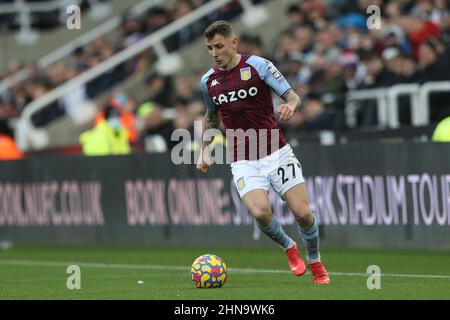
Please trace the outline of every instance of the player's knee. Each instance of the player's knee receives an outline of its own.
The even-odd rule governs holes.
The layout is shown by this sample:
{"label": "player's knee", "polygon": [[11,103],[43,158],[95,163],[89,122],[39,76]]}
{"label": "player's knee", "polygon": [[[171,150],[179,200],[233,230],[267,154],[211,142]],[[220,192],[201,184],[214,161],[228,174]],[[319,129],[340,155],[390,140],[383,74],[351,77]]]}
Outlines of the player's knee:
{"label": "player's knee", "polygon": [[249,210],[254,218],[256,219],[259,224],[265,226],[265,225],[269,225],[271,221],[271,214],[272,216],[271,210],[269,205],[260,204],[256,204],[250,207]]}
{"label": "player's knee", "polygon": [[303,226],[306,225],[306,226],[310,225],[313,221],[313,216],[312,211],[308,203],[306,202],[299,202],[290,208],[295,218],[299,224]]}

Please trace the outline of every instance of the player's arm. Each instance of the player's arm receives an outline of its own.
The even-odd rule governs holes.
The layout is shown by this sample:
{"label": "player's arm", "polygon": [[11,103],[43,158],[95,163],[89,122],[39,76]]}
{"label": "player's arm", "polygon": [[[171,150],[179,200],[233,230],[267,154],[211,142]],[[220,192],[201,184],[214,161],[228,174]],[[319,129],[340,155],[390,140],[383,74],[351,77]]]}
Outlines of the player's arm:
{"label": "player's arm", "polygon": [[208,149],[209,145],[212,143],[213,137],[209,140],[205,139],[204,134],[207,130],[214,129],[219,129],[221,121],[219,112],[215,111],[207,110],[204,119],[203,123],[202,140],[202,146],[196,168],[204,173],[208,173],[209,167],[213,164],[208,154],[209,150]]}
{"label": "player's arm", "polygon": [[[203,124],[203,129],[202,136],[205,131],[206,131],[210,129],[220,129],[221,120],[220,115],[218,111],[213,111],[207,110],[205,116]],[[211,143],[213,139],[213,138],[209,141],[203,138],[202,149],[203,150],[205,150]]]}
{"label": "player's arm", "polygon": [[197,162],[196,168],[201,171],[205,173],[208,171],[212,163],[208,155],[208,147],[211,143],[212,139],[208,141],[204,139],[205,131],[212,129],[219,129],[220,127],[221,120],[219,112],[216,110],[215,105],[212,100],[208,93],[206,85],[206,77],[201,79],[200,86],[207,109],[204,119],[203,123],[202,138],[202,146],[198,161]]}
{"label": "player's arm", "polygon": [[291,87],[279,70],[269,60],[256,56],[251,56],[247,61],[247,63],[253,66],[257,71],[261,79],[279,96],[287,103],[279,105],[277,109],[280,115],[279,121],[283,123],[289,121],[292,117],[295,110],[299,107],[301,102],[298,96],[291,88]]}
{"label": "player's arm", "polygon": [[281,105],[277,107],[277,111],[279,112],[279,119],[281,123],[285,123],[291,120],[292,117],[295,111],[300,107],[301,103],[301,101],[298,95],[291,89],[289,89],[286,93],[281,96],[281,98],[287,103]]}

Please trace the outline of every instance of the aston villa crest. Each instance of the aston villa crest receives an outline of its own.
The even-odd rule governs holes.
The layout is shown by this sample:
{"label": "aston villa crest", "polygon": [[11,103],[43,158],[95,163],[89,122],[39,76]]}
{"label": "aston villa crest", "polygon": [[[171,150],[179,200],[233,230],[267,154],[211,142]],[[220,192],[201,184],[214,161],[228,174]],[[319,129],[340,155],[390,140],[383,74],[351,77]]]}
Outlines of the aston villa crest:
{"label": "aston villa crest", "polygon": [[251,68],[249,67],[245,67],[247,68],[241,68],[240,71],[241,79],[245,81],[249,80],[251,77]]}

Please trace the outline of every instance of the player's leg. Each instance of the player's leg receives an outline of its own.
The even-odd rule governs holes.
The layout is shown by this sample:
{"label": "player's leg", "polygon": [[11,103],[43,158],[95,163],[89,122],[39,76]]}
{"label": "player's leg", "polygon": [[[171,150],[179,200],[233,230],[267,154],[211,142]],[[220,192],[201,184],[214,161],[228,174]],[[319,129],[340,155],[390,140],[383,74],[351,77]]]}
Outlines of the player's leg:
{"label": "player's leg", "polygon": [[281,226],[276,216],[272,214],[272,213],[267,190],[261,189],[254,189],[243,196],[242,200],[249,212],[256,221],[259,228],[268,236],[281,246],[285,250],[286,250],[294,245],[294,241],[288,236]]}
{"label": "player's leg", "polygon": [[313,274],[315,283],[329,283],[329,279],[325,269],[320,259],[319,244],[319,228],[309,205],[307,192],[301,166],[299,161],[295,156],[290,146],[286,144],[280,151],[277,160],[277,168],[271,173],[271,182],[275,189],[286,202],[289,208],[293,214],[298,224],[299,231],[302,241],[306,248],[307,252],[307,257],[311,270]]}
{"label": "player's leg", "polygon": [[307,251],[307,255],[309,263],[312,263],[320,261],[318,225],[316,220],[309,205],[307,190],[303,182],[292,187],[288,190],[283,195],[287,205],[297,221],[299,231]]}
{"label": "player's leg", "polygon": [[288,263],[291,270],[295,275],[299,276],[305,273],[306,267],[298,252],[296,242],[289,237],[283,229],[277,218],[277,216],[272,214],[272,213],[267,190],[261,189],[255,189],[243,195],[242,199],[247,209],[256,221],[259,228],[265,234],[281,246],[285,252],[288,259]]}
{"label": "player's leg", "polygon": [[289,208],[293,214],[298,224],[298,228],[304,245],[305,245],[307,252],[307,258],[314,281],[317,284],[326,284],[330,282],[328,274],[320,259],[319,244],[319,227],[310,207],[309,204],[307,191],[304,183],[293,186],[284,193],[284,197]]}
{"label": "player's leg", "polygon": [[305,272],[306,268],[298,253],[296,243],[286,233],[281,226],[276,216],[272,214],[271,208],[268,195],[268,191],[270,187],[270,183],[269,178],[261,174],[259,162],[255,161],[243,161],[231,165],[234,181],[240,196],[249,212],[255,220],[261,231],[281,246],[284,250],[288,258],[288,262],[292,272],[297,275],[301,275]]}

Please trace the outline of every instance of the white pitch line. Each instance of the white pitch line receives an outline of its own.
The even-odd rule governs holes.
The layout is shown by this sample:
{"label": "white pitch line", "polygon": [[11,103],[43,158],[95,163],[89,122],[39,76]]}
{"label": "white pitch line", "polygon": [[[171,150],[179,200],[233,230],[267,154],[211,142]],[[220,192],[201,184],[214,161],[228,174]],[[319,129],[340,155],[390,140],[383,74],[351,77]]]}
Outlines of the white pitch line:
{"label": "white pitch line", "polygon": [[[83,262],[56,262],[27,260],[0,260],[0,265],[21,266],[64,267],[71,265],[77,265],[80,267],[106,269],[127,269],[156,270],[176,270],[189,271],[191,267],[187,266],[159,265],[131,264],[97,263]],[[405,278],[442,279],[450,279],[450,275],[438,275],[416,274],[381,273],[381,276]],[[231,268],[228,270],[232,273],[290,273],[290,270],[265,269],[243,268]],[[366,277],[371,275],[366,273],[342,272],[327,272],[331,275],[336,276],[361,276]]]}

